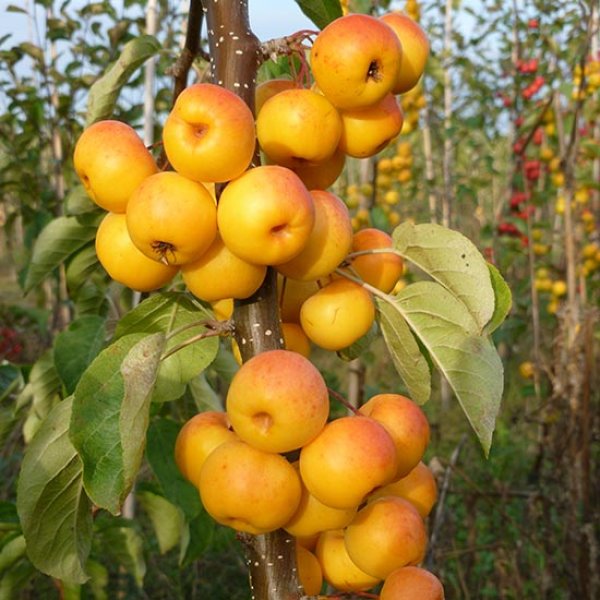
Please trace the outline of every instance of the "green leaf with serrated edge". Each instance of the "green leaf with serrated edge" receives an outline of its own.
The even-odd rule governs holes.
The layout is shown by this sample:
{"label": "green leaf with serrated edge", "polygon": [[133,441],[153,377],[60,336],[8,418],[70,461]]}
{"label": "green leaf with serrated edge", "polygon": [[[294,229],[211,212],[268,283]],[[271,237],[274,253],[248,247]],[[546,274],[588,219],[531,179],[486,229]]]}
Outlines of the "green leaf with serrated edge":
{"label": "green leaf with serrated edge", "polygon": [[[162,332],[168,335],[172,331],[185,326],[191,326],[176,335],[169,337],[165,349],[165,353],[194,336],[207,331],[203,324],[206,320],[214,318],[211,312],[196,303],[187,294],[176,292],[168,292],[154,295],[143,302],[120,321],[115,332],[117,338],[124,334],[142,331],[149,332]],[[183,393],[188,382],[204,370],[214,360],[219,346],[218,337],[214,336],[194,343],[178,351],[161,362],[152,401],[165,402],[179,398]]]}
{"label": "green leaf with serrated edge", "polygon": [[117,61],[110,66],[103,76],[92,85],[88,97],[86,120],[86,127],[97,121],[111,117],[120,91],[127,83],[134,72],[147,60],[157,54],[161,47],[157,39],[150,35],[142,35],[128,42],[124,47]]}
{"label": "green leaf with serrated edge", "polygon": [[181,508],[187,519],[190,520],[197,516],[202,511],[198,490],[183,477],[176,465],[174,457],[175,442],[181,426],[173,421],[165,418],[160,418],[152,421],[148,429],[146,455],[151,468],[159,482],[164,496],[175,505]]}
{"label": "green leaf with serrated edge", "polygon": [[379,322],[385,342],[397,371],[407,387],[410,398],[418,404],[423,404],[428,401],[431,393],[431,375],[428,363],[423,354],[409,327],[400,312],[388,302],[378,297],[375,298]]}
{"label": "green leaf with serrated edge", "polygon": [[106,514],[102,518],[97,520],[96,531],[103,553],[111,557],[115,562],[123,567],[134,579],[140,589],[143,585],[143,581],[146,571],[146,565],[143,552],[144,543],[142,537],[134,527],[134,523],[125,519],[110,519]]}
{"label": "green leaf with serrated edge", "polygon": [[495,309],[493,314],[485,329],[485,334],[491,334],[503,323],[511,309],[512,305],[512,295],[509,287],[497,268],[488,262],[488,267],[490,272],[492,284],[495,296]]}
{"label": "green leaf with serrated edge", "polygon": [[74,320],[68,327],[57,335],[54,344],[54,363],[59,376],[68,394],[72,394],[82,374],[103,347],[106,335],[105,318],[95,315],[87,315]]}
{"label": "green leaf with serrated edge", "polygon": [[94,244],[90,243],[77,252],[68,263],[66,270],[67,287],[72,295],[77,296],[84,286],[89,283],[91,276],[96,272],[102,269],[98,260]]}
{"label": "green leaf with serrated edge", "polygon": [[181,536],[182,528],[184,524],[182,514],[179,509],[165,498],[148,490],[142,490],[137,492],[136,497],[144,510],[148,515],[152,524],[158,542],[160,554],[164,554],[173,548],[179,543]]}
{"label": "green leaf with serrated edge", "polygon": [[89,224],[83,224],[75,217],[59,217],[49,222],[35,242],[29,267],[25,281],[24,289],[26,293],[43,281],[57,267],[65,260],[89,242],[94,239],[97,227]]}
{"label": "green leaf with serrated edge", "polygon": [[394,246],[404,258],[414,264],[442,285],[465,305],[481,332],[494,313],[494,295],[488,263],[470,240],[460,233],[435,224],[422,224],[416,225],[406,222],[396,228],[393,233]]}
{"label": "green leaf with serrated edge", "polygon": [[321,30],[332,21],[342,16],[342,9],[339,0],[296,0],[296,2],[302,12]]}
{"label": "green leaf with serrated edge", "polygon": [[143,455],[152,386],[164,344],[163,334],[147,335],[139,333],[122,337],[100,353],[83,374],[75,390],[70,432],[71,438],[80,455],[84,465],[84,484],[89,497],[100,507],[116,515],[132,486]]}
{"label": "green leaf with serrated edge", "polygon": [[17,507],[27,546],[28,557],[37,569],[55,578],[75,583],[84,583],[88,578],[84,566],[90,551],[92,532],[92,521],[91,504],[83,489],[82,476],[82,463],[69,438],[69,425],[72,408],[72,397],[61,402],[52,410],[27,448],[22,464],[17,487]]}
{"label": "green leaf with serrated edge", "polygon": [[442,286],[434,282],[417,282],[405,288],[395,297],[389,297],[390,306],[399,312],[415,335],[427,350],[433,362],[450,384],[466,416],[479,439],[484,451],[488,456],[503,390],[503,366],[496,350],[488,338],[479,335],[478,326],[464,304]]}

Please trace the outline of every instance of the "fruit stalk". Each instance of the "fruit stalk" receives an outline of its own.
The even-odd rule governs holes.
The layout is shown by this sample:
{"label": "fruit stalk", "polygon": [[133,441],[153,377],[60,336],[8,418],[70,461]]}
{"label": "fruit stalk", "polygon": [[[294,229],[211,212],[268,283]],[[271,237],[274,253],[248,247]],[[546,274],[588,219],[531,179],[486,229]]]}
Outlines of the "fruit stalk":
{"label": "fruit stalk", "polygon": [[[254,113],[254,99],[257,69],[262,58],[259,40],[250,29],[247,2],[236,0],[216,0],[204,3],[204,11],[206,16],[213,82],[232,91],[241,97]],[[297,576],[294,542],[292,536],[281,530],[264,535],[239,534],[245,547],[252,597],[257,600],[295,600],[305,597]],[[253,356],[267,350],[281,348],[283,344],[278,315],[275,271],[269,267],[263,284],[255,294],[246,300],[236,302],[234,313],[235,335],[244,362]],[[258,166],[260,161],[257,149],[252,166]]]}

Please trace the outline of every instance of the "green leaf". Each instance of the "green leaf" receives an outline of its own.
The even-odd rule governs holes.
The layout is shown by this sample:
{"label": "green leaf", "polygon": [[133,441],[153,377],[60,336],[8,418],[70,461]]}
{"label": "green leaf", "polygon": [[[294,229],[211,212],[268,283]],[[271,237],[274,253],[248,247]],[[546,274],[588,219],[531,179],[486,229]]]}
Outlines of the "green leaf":
{"label": "green leaf", "polygon": [[94,600],[108,600],[109,573],[107,568],[100,563],[94,560],[88,560],[86,567],[90,577],[87,585],[89,586]]}
{"label": "green leaf", "polygon": [[88,578],[84,566],[91,548],[92,525],[91,504],[83,489],[82,480],[82,463],[68,436],[73,399],[69,398],[59,403],[48,416],[26,450],[17,487],[17,507],[27,546],[28,557],[37,569],[55,578],[74,583],[84,583]]}
{"label": "green leaf", "polygon": [[11,536],[7,541],[4,537],[2,540],[2,544],[0,548],[0,576],[18,560],[23,556],[24,556],[26,548],[25,539],[23,535],[17,535],[14,537]]}
{"label": "green leaf", "polygon": [[428,363],[423,354],[409,327],[400,312],[390,303],[376,297],[376,304],[378,311],[380,327],[387,347],[397,371],[406,385],[411,399],[420,405],[428,401],[431,393],[431,375]]}
{"label": "green leaf", "polygon": [[[205,321],[213,318],[211,313],[190,299],[185,293],[169,292],[151,296],[123,318],[118,325],[115,334],[116,339],[122,335],[140,332],[152,333],[157,332],[168,334],[178,328],[191,326],[176,335],[169,337],[165,347],[165,353],[193,336],[207,331],[203,324]],[[163,402],[177,399],[184,393],[186,384],[204,370],[216,357],[219,345],[218,337],[214,336],[192,344],[161,361],[160,367],[153,397],[153,401]]]}
{"label": "green leaf", "polygon": [[131,489],[143,456],[149,415],[150,398],[164,344],[164,335],[133,334],[121,338],[99,354],[82,376],[75,391],[71,424],[71,438],[81,457],[84,465],[84,482],[87,493],[96,504],[114,514],[118,513],[125,498]]}
{"label": "green leaf", "polygon": [[97,211],[100,211],[99,207],[91,199],[87,193],[83,185],[78,184],[71,189],[64,199],[64,209],[66,214],[71,216],[80,215]]}
{"label": "green leaf", "polygon": [[38,46],[30,42],[23,42],[18,46],[22,51],[36,61],[41,65],[45,64],[44,63],[44,53],[42,49]]}
{"label": "green leaf", "polygon": [[157,39],[150,35],[142,35],[130,41],[124,46],[120,56],[114,64],[107,70],[103,76],[92,85],[88,99],[86,121],[86,127],[99,120],[110,118],[113,114],[116,101],[122,88],[127,83],[134,72],[147,60],[152,57],[160,50],[161,46]]}
{"label": "green leaf", "polygon": [[35,575],[39,575],[39,572],[35,570],[31,562],[25,559],[21,559],[6,572],[3,575],[0,579],[0,600],[12,600],[19,597],[25,588],[28,581],[32,579]]}
{"label": "green leaf", "polygon": [[175,441],[181,426],[169,419],[161,418],[153,421],[148,429],[146,454],[149,463],[160,484],[164,496],[173,504],[181,509],[189,521],[201,513],[202,507],[200,502],[198,490],[181,475],[175,463],[174,454]]}
{"label": "green leaf", "polygon": [[209,549],[214,549],[217,533],[224,531],[225,535],[234,533],[232,529],[219,527],[203,508],[201,513],[193,519],[185,524],[182,534],[179,561],[180,566],[185,567],[193,563]]}
{"label": "green leaf", "polygon": [[18,388],[23,381],[21,370],[13,365],[7,364],[2,364],[0,367],[0,402],[8,396],[17,388]]}
{"label": "green leaf", "polygon": [[188,389],[192,397],[199,412],[210,410],[222,411],[224,409],[223,404],[223,400],[211,386],[206,378],[205,373],[201,373],[190,381]]}
{"label": "green leaf", "polygon": [[19,529],[18,513],[17,515],[16,505],[11,502],[5,501],[0,501],[0,531],[14,530]]}
{"label": "green leaf", "polygon": [[321,30],[332,21],[342,16],[342,9],[339,0],[296,0],[296,2],[302,12]]}
{"label": "green leaf", "polygon": [[54,347],[54,362],[58,373],[68,394],[72,394],[82,374],[103,347],[106,335],[105,324],[105,319],[96,315],[88,315],[75,320],[67,328],[56,336]]}
{"label": "green leaf", "polygon": [[26,442],[32,439],[41,424],[60,399],[59,392],[62,385],[54,364],[52,351],[48,350],[36,361],[31,370],[28,383],[18,397],[16,405],[17,411],[21,410],[27,403],[31,405],[23,427],[23,434]]}
{"label": "green leaf", "polygon": [[490,272],[492,284],[495,296],[495,309],[493,314],[485,329],[486,334],[490,334],[498,328],[503,323],[511,309],[512,305],[512,295],[510,289],[497,268],[488,262],[488,267]]}
{"label": "green leaf", "polygon": [[387,232],[390,226],[389,216],[386,214],[381,206],[377,205],[371,209],[370,214],[371,221],[373,227]]}
{"label": "green leaf", "polygon": [[50,222],[41,233],[34,245],[31,259],[24,286],[25,294],[39,284],[57,267],[70,256],[89,242],[95,238],[96,226],[87,224],[83,224],[74,217],[58,217]]}
{"label": "green leaf", "polygon": [[488,263],[470,240],[460,233],[435,224],[422,224],[416,225],[406,222],[396,228],[393,233],[394,246],[403,257],[414,264],[442,285],[465,305],[477,325],[480,333],[490,320],[494,311],[494,295]]}
{"label": "green leaf", "polygon": [[6,12],[21,13],[22,13],[27,15],[28,13],[26,9],[19,7],[15,5],[10,5],[6,8]]}
{"label": "green leaf", "polygon": [[146,565],[143,553],[144,542],[141,536],[134,527],[132,522],[125,519],[111,519],[105,514],[97,523],[97,532],[103,552],[111,557],[129,573],[133,576],[137,586],[141,589],[146,571]]}
{"label": "green leaf", "polygon": [[142,507],[148,515],[152,524],[158,542],[160,553],[164,554],[173,548],[179,543],[181,536],[182,528],[184,524],[182,514],[178,508],[162,496],[154,493],[148,490],[137,491],[136,495]]}
{"label": "green leaf", "polygon": [[100,264],[97,257],[94,243],[90,243],[77,252],[70,261],[66,269],[66,274],[67,286],[70,292],[73,296],[77,296],[84,286],[89,283],[90,277],[97,271],[101,270]]}
{"label": "green leaf", "polygon": [[497,352],[488,337],[479,335],[477,324],[464,304],[439,284],[432,282],[419,282],[410,285],[389,301],[392,308],[398,311],[413,333],[427,350],[433,362],[448,381],[479,440],[487,457],[491,445],[492,437],[503,391],[503,367]]}

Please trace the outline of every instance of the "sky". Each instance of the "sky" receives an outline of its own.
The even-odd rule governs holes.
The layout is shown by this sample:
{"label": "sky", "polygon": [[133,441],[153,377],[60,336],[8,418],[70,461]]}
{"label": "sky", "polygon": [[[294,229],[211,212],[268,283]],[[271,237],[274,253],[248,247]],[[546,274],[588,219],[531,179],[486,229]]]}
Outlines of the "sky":
{"label": "sky", "polygon": [[[305,28],[314,28],[314,26],[302,13],[294,0],[249,0],[250,20],[252,28],[259,39],[265,40],[286,35]],[[28,27],[26,15],[6,11],[7,7],[11,5],[25,8],[28,4],[32,5],[34,0],[0,0],[0,38],[9,33],[13,36],[11,42],[15,44],[28,40]],[[88,0],[72,0],[71,7],[84,6]],[[114,5],[122,4],[122,0],[113,2]],[[182,4],[187,7],[187,1]]]}

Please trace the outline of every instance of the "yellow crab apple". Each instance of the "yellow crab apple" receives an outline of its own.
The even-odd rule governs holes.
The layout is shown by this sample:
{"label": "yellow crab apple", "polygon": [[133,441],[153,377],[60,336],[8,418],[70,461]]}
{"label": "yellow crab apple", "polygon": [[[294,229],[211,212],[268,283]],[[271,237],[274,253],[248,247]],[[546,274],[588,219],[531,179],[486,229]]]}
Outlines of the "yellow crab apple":
{"label": "yellow crab apple", "polygon": [[380,579],[364,572],[350,559],[344,543],[344,533],[343,529],[324,531],[318,538],[315,553],[321,565],[324,579],[334,588],[341,591],[366,591],[379,583]]}
{"label": "yellow crab apple", "polygon": [[301,307],[305,300],[321,289],[317,281],[301,281],[284,277],[279,273],[277,279],[278,293],[278,300],[281,318],[283,322],[290,322],[299,323]]}
{"label": "yellow crab apple", "polygon": [[216,411],[207,411],[197,414],[187,421],[180,430],[176,439],[175,448],[175,461],[182,475],[194,485],[198,487],[200,476],[200,470],[206,459],[214,449],[226,442],[238,440],[237,436],[230,428],[227,416],[224,412]]}
{"label": "yellow crab apple", "polygon": [[[392,252],[378,252],[358,255],[352,259],[352,268],[362,280],[386,293],[391,293],[404,271],[404,261],[402,257]],[[375,228],[366,228],[356,232],[353,237],[352,252],[365,252],[371,250],[393,249],[393,241],[390,235],[383,231]]]}
{"label": "yellow crab apple", "polygon": [[408,501],[398,497],[388,496],[373,501],[360,510],[345,530],[344,541],[349,557],[360,569],[374,577],[384,579],[397,568],[417,564],[424,558],[427,542],[427,535],[424,523],[416,508]]}
{"label": "yellow crab apple", "polygon": [[178,97],[165,123],[163,130],[163,141],[166,155],[174,169],[186,177],[199,182],[224,182],[238,177],[249,167],[255,151],[255,133],[254,118],[250,109],[240,97],[223,87],[208,83],[197,83],[186,88]]}
{"label": "yellow crab apple", "polygon": [[409,474],[418,464],[421,460],[429,442],[430,432],[429,424],[425,415],[420,407],[407,397],[397,394],[379,394],[372,397],[359,409],[361,413],[376,420],[384,426],[392,438],[396,447],[398,456],[398,468],[397,477],[403,477]]}
{"label": "yellow crab apple", "polygon": [[295,89],[299,89],[300,87],[296,81],[290,79],[280,78],[276,78],[264,81],[257,85],[255,89],[255,113],[258,116],[265,102],[274,96],[286,90]]}
{"label": "yellow crab apple", "polygon": [[311,68],[318,88],[337,108],[350,109],[364,107],[376,103],[391,91],[397,80],[402,53],[402,48],[399,40],[393,30],[380,20],[365,14],[350,14],[333,21],[323,29],[315,39],[310,55]]}
{"label": "yellow crab apple", "polygon": [[312,536],[323,531],[335,529],[341,529],[348,525],[354,517],[357,511],[357,507],[345,508],[335,508],[325,505],[309,492],[305,485],[303,485],[300,503],[296,511],[290,520],[285,524],[283,528],[295,537],[303,538]]}
{"label": "yellow crab apple", "polygon": [[422,462],[418,462],[420,463],[405,476],[377,489],[368,497],[367,501],[386,496],[397,496],[406,499],[414,505],[422,518],[427,518],[437,499],[437,486],[435,478],[430,468]]}
{"label": "yellow crab apple", "polygon": [[323,576],[321,566],[316,556],[310,550],[296,543],[296,560],[298,572],[298,577],[306,595],[311,596],[315,596],[319,594],[321,590],[323,582]]}
{"label": "yellow crab apple", "polygon": [[132,242],[127,230],[125,214],[113,213],[107,213],[99,225],[96,235],[95,244],[96,254],[100,263],[112,279],[136,291],[146,292],[158,289],[171,281],[178,271],[178,267],[159,263],[143,254]]}
{"label": "yellow crab apple", "polygon": [[344,110],[340,112],[342,123],[342,134],[340,140],[340,149],[350,156],[358,158],[364,158],[375,155],[385,148],[401,131],[404,120],[402,110],[398,101],[393,94],[388,94],[378,102],[363,108]]}
{"label": "yellow crab apple", "polygon": [[424,71],[429,53],[429,42],[425,33],[418,23],[407,15],[400,12],[392,12],[381,16],[380,20],[387,24],[396,34],[402,45],[402,54],[396,82],[392,90],[393,94],[402,94],[414,88]]}
{"label": "yellow crab apple", "polygon": [[281,327],[285,349],[298,353],[307,358],[309,358],[311,351],[310,341],[301,327],[298,323],[282,322]]}
{"label": "yellow crab apple", "polygon": [[257,118],[256,125],[257,137],[261,148],[268,158],[270,162],[292,168],[297,165],[312,164],[324,161],[331,157],[337,148],[342,130],[342,123],[337,109],[322,95],[307,89],[289,89],[276,94],[265,102]]}
{"label": "yellow crab apple", "polygon": [[242,440],[264,451],[284,453],[299,448],[316,437],[324,427],[329,413],[328,390],[323,378],[317,369],[308,359],[296,352],[285,350],[270,350],[256,355],[242,365],[231,381],[226,398],[226,410],[234,430]]}
{"label": "yellow crab apple", "polygon": [[300,178],[309,190],[324,190],[333,185],[343,171],[346,160],[346,154],[338,147],[333,155],[324,161],[312,164],[306,163],[299,163],[292,166],[291,168]]}
{"label": "yellow crab apple", "polygon": [[381,589],[380,593],[379,600],[414,600],[418,598],[420,600],[444,600],[445,597],[443,587],[439,579],[432,573],[422,568],[414,566],[406,566],[395,570],[387,576]]}
{"label": "yellow crab apple", "polygon": [[227,248],[218,234],[211,246],[195,261],[182,266],[182,278],[188,289],[199,299],[212,302],[229,298],[238,299],[247,298],[257,291],[264,279],[266,272],[266,266],[249,263],[235,255]]}
{"label": "yellow crab apple", "polygon": [[339,278],[329,283],[307,299],[302,305],[300,313],[300,324],[311,341],[322,348],[335,351],[348,347],[368,332],[375,320],[375,308],[370,293],[358,284],[343,278]]}
{"label": "yellow crab apple", "polygon": [[330,274],[343,260],[348,253],[352,245],[353,235],[351,220],[347,207],[341,199],[331,192],[320,190],[312,190],[311,194],[315,209],[315,222],[306,244],[302,251],[289,262],[278,265],[277,270],[282,274],[287,277],[299,280],[317,280]]}
{"label": "yellow crab apple", "polygon": [[301,252],[306,244],[314,224],[315,212],[312,197],[298,176],[292,170],[276,165],[266,165],[250,169],[240,177],[228,183],[221,194],[218,206],[217,217],[219,232],[226,246],[236,255],[250,263],[266,265],[277,265],[288,261]]}
{"label": "yellow crab apple", "polygon": [[146,178],[133,194],[128,202],[126,216],[127,229],[134,244],[148,257],[166,264],[181,265],[197,260],[213,243],[217,230],[217,210],[213,199],[205,187],[173,171],[158,173]]}
{"label": "yellow crab apple", "polygon": [[309,492],[324,505],[340,509],[350,509],[359,505],[369,493],[379,486],[384,485],[394,479],[397,472],[397,458],[395,445],[386,429],[374,419],[362,416],[350,416],[336,419],[328,423],[312,441],[304,445],[300,451],[299,466],[302,479]]}
{"label": "yellow crab apple", "polygon": [[98,205],[108,211],[119,213],[124,213],[129,199],[136,188],[148,177],[158,171],[155,161],[134,129],[126,123],[114,120],[101,120],[86,128],[76,142],[73,158],[75,170],[91,199]]}
{"label": "yellow crab apple", "polygon": [[208,455],[201,469],[198,487],[202,503],[209,514],[218,522],[236,530],[258,535],[278,529],[288,521],[295,511],[300,500],[301,488],[299,477],[293,466],[280,454],[262,451],[242,441],[232,441],[221,444]]}

